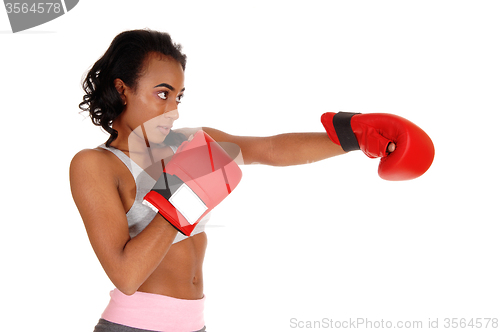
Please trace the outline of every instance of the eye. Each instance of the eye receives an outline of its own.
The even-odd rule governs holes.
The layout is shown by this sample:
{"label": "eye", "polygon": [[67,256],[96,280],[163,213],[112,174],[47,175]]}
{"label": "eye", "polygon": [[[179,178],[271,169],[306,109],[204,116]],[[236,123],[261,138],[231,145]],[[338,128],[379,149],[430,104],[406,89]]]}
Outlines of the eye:
{"label": "eye", "polygon": [[162,91],[157,94],[159,97],[160,98],[164,100],[166,100],[168,97],[168,91]]}
{"label": "eye", "polygon": [[180,94],[182,95],[178,95],[176,98],[176,102],[178,103],[181,103],[181,100],[184,96],[184,94]]}

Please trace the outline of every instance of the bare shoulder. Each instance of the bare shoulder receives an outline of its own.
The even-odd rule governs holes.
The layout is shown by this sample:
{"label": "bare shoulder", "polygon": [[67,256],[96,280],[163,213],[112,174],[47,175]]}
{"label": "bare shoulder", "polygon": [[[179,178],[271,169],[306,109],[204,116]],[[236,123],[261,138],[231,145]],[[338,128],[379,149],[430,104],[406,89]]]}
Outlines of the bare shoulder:
{"label": "bare shoulder", "polygon": [[99,171],[99,173],[107,173],[106,170],[109,170],[109,166],[113,163],[113,159],[108,151],[98,148],[92,149],[86,149],[82,150],[75,154],[70,164],[70,175],[74,172],[83,173],[87,173],[95,171]]}
{"label": "bare shoulder", "polygon": [[203,131],[219,142],[224,142],[222,141],[229,142],[235,139],[239,139],[243,138],[243,137],[231,135],[227,133],[220,130],[208,127],[187,127],[183,128],[177,128],[173,131],[180,133],[188,137],[195,134],[196,133],[201,130]]}
{"label": "bare shoulder", "polygon": [[69,171],[71,188],[73,192],[81,190],[90,185],[95,188],[101,188],[104,186],[111,186],[116,188],[117,181],[116,162],[110,152],[99,148],[93,149],[84,149],[75,154],[75,155],[71,161]]}
{"label": "bare shoulder", "polygon": [[186,127],[184,128],[177,128],[174,130],[172,131],[185,135],[187,138],[194,134],[200,130],[203,130],[203,128],[199,127],[194,127],[190,128]]}
{"label": "bare shoulder", "polygon": [[70,167],[76,167],[81,166],[86,163],[93,161],[95,163],[96,159],[100,159],[104,156],[103,155],[97,148],[95,149],[85,149],[78,152],[74,156],[71,161]]}
{"label": "bare shoulder", "polygon": [[104,162],[109,159],[109,157],[107,151],[101,148],[95,148],[91,149],[84,149],[75,154],[75,155],[72,160],[72,164],[75,163],[79,164],[82,163]]}

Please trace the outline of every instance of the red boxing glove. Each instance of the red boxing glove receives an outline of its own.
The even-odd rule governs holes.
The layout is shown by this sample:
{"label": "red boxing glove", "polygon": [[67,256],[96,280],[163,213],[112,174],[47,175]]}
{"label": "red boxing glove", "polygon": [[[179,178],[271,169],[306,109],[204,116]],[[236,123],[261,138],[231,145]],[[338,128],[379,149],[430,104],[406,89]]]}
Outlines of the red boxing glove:
{"label": "red boxing glove", "polygon": [[241,169],[219,144],[214,141],[209,135],[202,131],[198,131],[191,141],[183,142],[174,155],[164,168],[163,174],[149,193],[145,195],[143,203],[147,205],[160,214],[184,235],[189,236],[200,220],[231,193],[240,181],[242,177]]}
{"label": "red boxing glove", "polygon": [[[368,157],[373,158],[381,157],[378,170],[379,176],[383,179],[397,181],[414,179],[425,173],[432,164],[434,157],[434,146],[431,139],[423,130],[413,123],[399,116],[381,113],[364,114],[343,112],[335,113],[330,112],[322,114],[321,121],[326,130],[328,135],[333,142],[339,145],[347,152],[361,149]],[[395,151],[390,153],[386,150],[391,142],[396,145]]]}

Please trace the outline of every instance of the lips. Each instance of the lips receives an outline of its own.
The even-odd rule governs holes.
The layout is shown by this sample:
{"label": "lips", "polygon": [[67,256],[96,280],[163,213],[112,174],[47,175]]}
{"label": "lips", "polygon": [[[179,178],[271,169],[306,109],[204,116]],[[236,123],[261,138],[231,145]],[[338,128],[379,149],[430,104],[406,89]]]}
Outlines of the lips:
{"label": "lips", "polygon": [[166,135],[170,132],[171,126],[157,126],[158,129],[162,134]]}

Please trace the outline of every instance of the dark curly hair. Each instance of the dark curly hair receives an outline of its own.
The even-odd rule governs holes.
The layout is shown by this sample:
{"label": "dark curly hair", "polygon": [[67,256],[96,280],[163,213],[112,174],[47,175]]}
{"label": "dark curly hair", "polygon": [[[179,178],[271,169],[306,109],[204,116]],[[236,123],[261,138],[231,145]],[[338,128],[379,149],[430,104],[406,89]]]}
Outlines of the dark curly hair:
{"label": "dark curly hair", "polygon": [[[152,52],[171,57],[180,63],[184,71],[185,69],[187,56],[181,52],[181,45],[173,43],[170,34],[146,29],[125,31],[119,34],[114,38],[108,49],[89,71],[82,83],[85,94],[79,108],[83,111],[88,111],[93,123],[102,128],[111,135],[106,142],[107,147],[118,137],[118,132],[111,127],[114,120],[121,114],[125,107],[122,99],[114,84],[114,80],[118,78],[134,90],[141,75],[146,57]],[[184,135],[171,131],[165,140],[170,144],[179,144],[185,139]]]}

